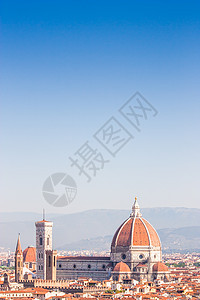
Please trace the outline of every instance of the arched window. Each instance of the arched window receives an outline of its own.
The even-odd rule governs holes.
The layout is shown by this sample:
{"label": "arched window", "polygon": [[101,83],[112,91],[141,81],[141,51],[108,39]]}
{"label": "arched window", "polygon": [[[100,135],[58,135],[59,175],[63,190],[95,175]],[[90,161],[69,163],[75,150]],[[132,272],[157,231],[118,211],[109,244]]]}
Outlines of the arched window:
{"label": "arched window", "polygon": [[51,256],[49,254],[49,267],[51,267]]}
{"label": "arched window", "polygon": [[124,261],[126,258],[126,254],[122,254],[121,256]]}
{"label": "arched window", "polygon": [[49,237],[47,237],[47,244],[49,247]]}
{"label": "arched window", "polygon": [[54,268],[55,266],[55,261],[56,263],[55,255],[54,257]]}
{"label": "arched window", "polygon": [[40,236],[39,240],[39,244],[42,245],[42,237]]}

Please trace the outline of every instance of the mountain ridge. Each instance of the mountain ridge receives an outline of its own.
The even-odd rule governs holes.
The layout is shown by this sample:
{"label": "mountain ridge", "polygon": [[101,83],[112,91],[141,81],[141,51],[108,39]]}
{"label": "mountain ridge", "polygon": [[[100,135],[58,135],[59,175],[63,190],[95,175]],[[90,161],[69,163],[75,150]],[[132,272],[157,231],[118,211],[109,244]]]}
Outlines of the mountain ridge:
{"label": "mountain ridge", "polygon": [[[53,231],[54,248],[58,248],[67,243],[73,243],[81,240],[82,239],[91,239],[100,236],[113,236],[115,232],[122,222],[130,216],[130,210],[108,209],[92,209],[77,213],[67,214],[48,214],[46,218],[54,222]],[[35,221],[42,220],[42,214],[36,213],[15,213],[6,213],[0,212],[0,246],[12,249],[15,249],[16,241],[18,232],[21,233],[22,248],[35,244]],[[165,228],[180,228],[200,225],[200,209],[180,207],[158,207],[154,208],[145,208],[141,209],[143,217],[149,221],[153,226],[157,230]]]}
{"label": "mountain ridge", "polygon": [[[163,251],[166,252],[172,250],[176,251],[180,250],[184,251],[188,250],[197,249],[200,251],[200,226],[190,226],[192,227],[172,228],[165,228],[157,230],[161,240],[162,246]],[[71,243],[63,245],[57,249],[59,250],[74,251],[82,251],[80,250],[89,251],[98,251],[96,252],[105,251],[109,252],[111,243],[113,236],[109,235],[107,236],[101,236],[94,238],[89,239],[85,239]]]}

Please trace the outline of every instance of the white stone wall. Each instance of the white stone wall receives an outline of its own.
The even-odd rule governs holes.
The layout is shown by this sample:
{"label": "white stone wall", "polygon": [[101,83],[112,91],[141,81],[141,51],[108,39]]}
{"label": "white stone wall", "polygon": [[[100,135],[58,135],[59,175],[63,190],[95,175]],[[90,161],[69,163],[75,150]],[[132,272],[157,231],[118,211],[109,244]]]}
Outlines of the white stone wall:
{"label": "white stone wall", "polygon": [[70,270],[57,270],[57,274],[56,276],[58,280],[64,279],[65,280],[69,279],[75,280],[81,277],[91,278],[94,280],[96,280],[101,281],[106,280],[110,278],[111,274],[109,271],[92,271]]}
{"label": "white stone wall", "polygon": [[110,272],[107,267],[110,261],[108,260],[90,260],[88,259],[84,260],[84,257],[82,260],[66,259],[58,259],[57,264],[57,279],[76,279],[79,277],[90,277],[96,280],[104,280],[110,278]]}
{"label": "white stone wall", "polygon": [[[85,260],[87,261],[73,261],[75,260],[67,261],[62,261],[58,260],[57,265],[57,269],[65,269],[72,270],[76,269],[81,270],[103,270],[107,267],[105,266],[109,263],[106,261],[105,262],[99,261],[94,261],[96,262]],[[61,268],[60,266],[61,264]]]}
{"label": "white stone wall", "polygon": [[[44,279],[46,279],[46,250],[52,250],[52,229],[53,223],[51,222],[36,222],[36,262],[37,278]],[[42,246],[40,243],[40,239],[42,239]]]}
{"label": "white stone wall", "polygon": [[[118,252],[112,252],[110,260],[94,260],[94,258],[90,259],[89,258],[85,259],[84,258],[76,259],[59,258],[57,262],[57,279],[76,279],[79,277],[90,277],[96,280],[104,280],[110,278],[111,272],[108,267],[109,262],[113,262],[113,268],[118,262],[122,261],[128,264],[131,269],[135,274],[134,267],[140,263],[145,263],[148,267],[149,278],[153,277],[152,276],[152,268],[154,263],[161,261],[161,247],[139,246],[132,246],[127,249],[127,247],[122,247],[119,249],[114,249]],[[144,276],[148,276],[145,273]],[[105,266],[105,268],[102,267]]]}
{"label": "white stone wall", "polygon": [[153,264],[162,260],[162,256],[161,249],[160,247],[140,246],[130,246],[128,251],[126,246],[126,248],[124,247],[112,249],[111,257],[111,261],[113,261],[115,265],[119,262],[122,261],[128,264],[131,270],[138,264],[141,263],[147,263],[148,261],[149,267],[149,271],[151,271],[150,264],[151,263]]}

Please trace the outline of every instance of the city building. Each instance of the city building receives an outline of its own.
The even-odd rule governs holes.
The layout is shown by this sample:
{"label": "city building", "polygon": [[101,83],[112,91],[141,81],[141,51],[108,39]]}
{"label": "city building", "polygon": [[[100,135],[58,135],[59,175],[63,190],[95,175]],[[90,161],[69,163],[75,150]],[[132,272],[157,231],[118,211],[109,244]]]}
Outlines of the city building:
{"label": "city building", "polygon": [[[162,256],[161,243],[158,235],[156,231],[150,223],[142,217],[139,205],[135,197],[135,202],[132,208],[132,211],[129,218],[119,227],[114,235],[111,246],[111,254],[110,259],[114,268],[112,273],[114,278],[119,278],[119,276],[114,272],[121,270],[117,267],[120,265],[123,270],[127,270],[127,279],[134,279],[139,281],[143,280],[152,281],[159,278],[165,281],[169,281],[169,272],[167,267],[162,262]],[[123,265],[120,263],[123,262]],[[123,277],[126,279],[126,276]]]}
{"label": "city building", "polygon": [[[162,261],[162,252],[160,239],[156,231],[150,223],[142,217],[137,199],[135,199],[130,216],[122,223],[116,231],[112,239],[110,256],[57,256],[57,251],[52,249],[52,229],[53,223],[46,220],[43,216],[43,220],[35,223],[36,227],[36,259],[34,256],[34,250],[29,247],[24,252],[24,264],[32,263],[26,266],[33,268],[33,261],[36,261],[36,275],[37,279],[46,280],[75,280],[81,277],[91,278],[94,280],[102,281],[110,279],[121,282],[125,284],[131,284],[136,281],[150,281],[161,280],[167,283],[170,279],[170,273],[167,266]],[[16,254],[17,259],[21,262],[21,257],[22,253],[18,244]],[[22,278],[18,264],[16,267],[16,279]],[[18,243],[20,243],[18,237]]]}
{"label": "city building", "polygon": [[52,231],[53,223],[48,221],[46,221],[43,217],[43,220],[35,223],[36,229],[36,270],[37,278],[43,279],[45,280],[47,279],[56,280],[56,268],[57,252],[53,250],[52,249]]}
{"label": "city building", "polygon": [[112,276],[113,280],[120,281],[118,280],[131,283],[134,279],[139,281],[144,280],[152,281],[158,279],[165,281],[169,281],[169,271],[166,265],[162,261],[161,243],[158,235],[156,231],[150,223],[142,217],[137,199],[136,198],[130,215],[115,232],[111,245],[111,252],[110,257],[69,256],[59,257],[57,259],[57,278],[62,279],[76,279],[79,277],[90,277],[96,280],[103,280],[108,279]]}
{"label": "city building", "polygon": [[23,263],[24,267],[28,269],[32,272],[35,272],[36,270],[36,248],[32,246],[30,246],[26,248],[23,252]]}
{"label": "city building", "polygon": [[15,258],[15,281],[18,282],[22,280],[23,278],[23,255],[21,245],[20,239],[20,235],[18,235],[17,246],[16,245]]}

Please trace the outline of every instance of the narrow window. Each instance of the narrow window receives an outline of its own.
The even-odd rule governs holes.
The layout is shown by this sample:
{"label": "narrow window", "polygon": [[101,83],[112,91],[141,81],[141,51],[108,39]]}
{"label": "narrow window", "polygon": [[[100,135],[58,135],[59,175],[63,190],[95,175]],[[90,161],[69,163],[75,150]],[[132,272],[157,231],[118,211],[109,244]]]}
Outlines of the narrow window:
{"label": "narrow window", "polygon": [[42,237],[40,237],[40,245],[42,245]]}
{"label": "narrow window", "polygon": [[55,263],[56,259],[55,261],[55,255],[54,258],[54,266],[55,268]]}
{"label": "narrow window", "polygon": [[51,267],[51,256],[49,254],[49,267]]}

